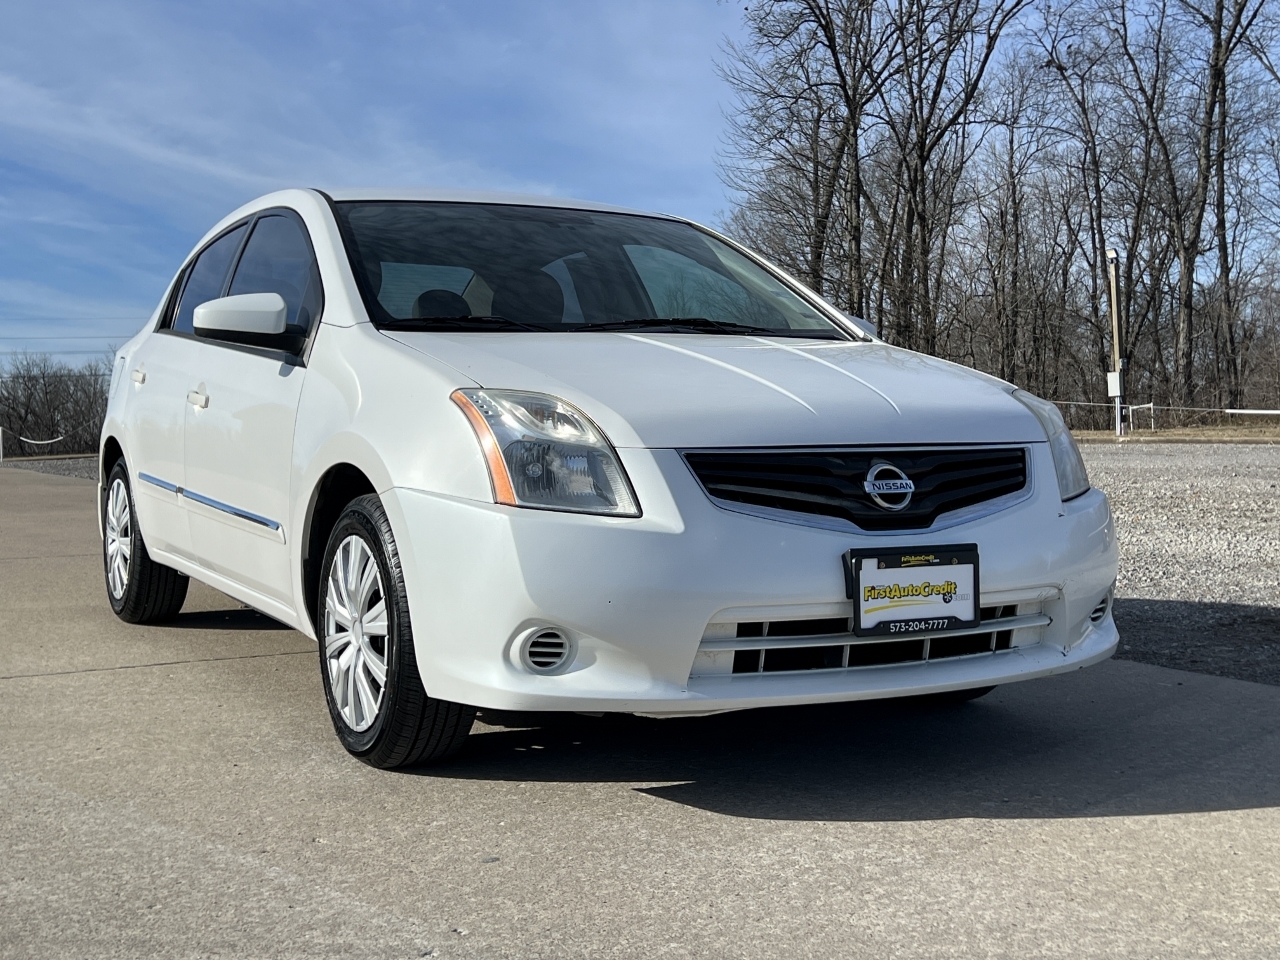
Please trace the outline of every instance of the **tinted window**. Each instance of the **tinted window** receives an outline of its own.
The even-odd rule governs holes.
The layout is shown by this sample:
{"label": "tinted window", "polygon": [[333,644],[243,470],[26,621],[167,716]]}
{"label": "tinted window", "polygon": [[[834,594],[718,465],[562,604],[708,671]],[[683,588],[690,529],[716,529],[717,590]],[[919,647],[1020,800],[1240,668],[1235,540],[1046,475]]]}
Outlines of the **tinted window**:
{"label": "tinted window", "polygon": [[[686,256],[664,248],[639,245],[627,245],[625,249],[643,284],[657,314],[670,317],[714,317],[733,316],[747,320],[755,304],[742,286]],[[767,319],[767,315],[751,320],[756,324]]]}
{"label": "tinted window", "polygon": [[287,332],[305,336],[319,313],[322,301],[319,276],[310,245],[300,225],[289,216],[269,215],[257,221],[236,269],[228,295],[274,292],[280,294],[288,307]]}
{"label": "tinted window", "polygon": [[245,231],[246,227],[241,225],[215,241],[200,254],[190,270],[171,329],[193,333],[193,312],[198,305],[220,297],[229,268]]}
{"label": "tinted window", "polygon": [[778,336],[841,337],[836,326],[767,271],[723,242],[687,224],[658,218],[549,208],[483,204],[400,202],[346,202],[336,205],[348,235],[353,269],[363,282],[367,306],[374,321],[437,320],[444,324],[468,317],[497,316],[547,330],[580,330],[584,324],[640,321],[650,318],[701,318],[776,331]]}

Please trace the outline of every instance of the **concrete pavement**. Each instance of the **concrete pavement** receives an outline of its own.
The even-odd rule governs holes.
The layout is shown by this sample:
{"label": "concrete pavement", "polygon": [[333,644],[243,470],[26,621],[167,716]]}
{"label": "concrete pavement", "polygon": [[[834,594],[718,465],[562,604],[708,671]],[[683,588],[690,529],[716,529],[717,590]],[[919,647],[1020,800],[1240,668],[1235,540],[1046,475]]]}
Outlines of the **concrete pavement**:
{"label": "concrete pavement", "polygon": [[5,469],[0,477],[0,958],[143,957],[1276,957],[1280,949],[1280,688],[1115,661],[1070,676],[1009,686],[963,709],[935,711],[901,704],[864,704],[661,721],[622,717],[489,718],[450,766],[404,773],[376,772],[347,757],[331,732],[312,642],[195,583],[179,621],[166,627],[133,628],[114,619],[103,594],[91,482]]}

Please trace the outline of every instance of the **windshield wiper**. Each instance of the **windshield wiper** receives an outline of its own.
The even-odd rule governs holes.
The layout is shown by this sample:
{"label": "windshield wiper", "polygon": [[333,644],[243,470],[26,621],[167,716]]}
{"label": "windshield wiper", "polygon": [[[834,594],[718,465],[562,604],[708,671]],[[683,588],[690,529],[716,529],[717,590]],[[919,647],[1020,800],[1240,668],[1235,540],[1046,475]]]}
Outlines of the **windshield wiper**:
{"label": "windshield wiper", "polygon": [[677,332],[720,333],[780,337],[798,337],[814,339],[837,339],[841,337],[836,329],[807,331],[790,328],[773,328],[698,317],[670,317],[666,318],[638,318],[607,322],[586,323],[566,328],[572,330],[610,331],[627,330],[643,330],[655,332]]}
{"label": "windshield wiper", "polygon": [[547,332],[547,327],[527,323],[496,315],[478,316],[465,316],[418,318],[395,318],[379,322],[378,326],[385,329],[399,329],[429,331],[462,331],[467,332],[516,329],[540,332]]}

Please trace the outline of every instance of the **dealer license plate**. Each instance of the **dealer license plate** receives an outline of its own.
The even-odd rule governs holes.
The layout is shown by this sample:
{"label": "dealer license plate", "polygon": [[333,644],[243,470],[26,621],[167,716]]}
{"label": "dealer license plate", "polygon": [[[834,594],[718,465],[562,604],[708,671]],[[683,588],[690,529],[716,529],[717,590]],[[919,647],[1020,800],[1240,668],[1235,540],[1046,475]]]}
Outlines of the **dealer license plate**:
{"label": "dealer license plate", "polygon": [[952,631],[976,627],[980,624],[978,555],[976,543],[909,549],[870,549],[850,550],[843,556],[850,599],[854,601],[853,633],[858,636],[885,636]]}

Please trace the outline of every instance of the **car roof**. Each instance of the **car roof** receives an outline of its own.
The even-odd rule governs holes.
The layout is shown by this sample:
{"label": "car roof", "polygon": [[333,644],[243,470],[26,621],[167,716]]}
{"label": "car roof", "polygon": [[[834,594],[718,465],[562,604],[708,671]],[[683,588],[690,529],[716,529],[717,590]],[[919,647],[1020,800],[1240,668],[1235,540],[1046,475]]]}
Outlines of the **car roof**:
{"label": "car roof", "polygon": [[321,191],[337,202],[350,201],[399,201],[477,203],[543,207],[627,214],[678,219],[667,215],[596,202],[554,197],[545,195],[429,188],[340,188]]}

